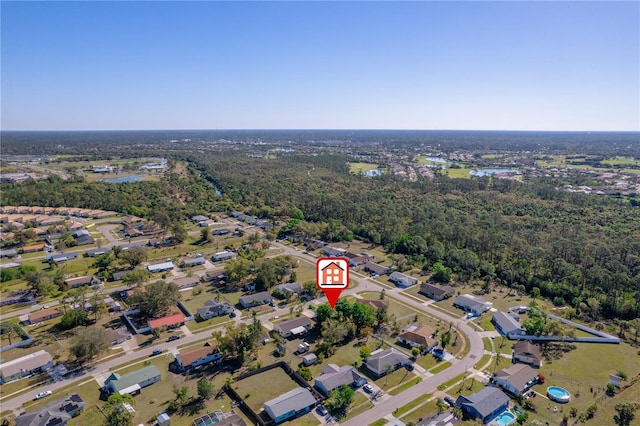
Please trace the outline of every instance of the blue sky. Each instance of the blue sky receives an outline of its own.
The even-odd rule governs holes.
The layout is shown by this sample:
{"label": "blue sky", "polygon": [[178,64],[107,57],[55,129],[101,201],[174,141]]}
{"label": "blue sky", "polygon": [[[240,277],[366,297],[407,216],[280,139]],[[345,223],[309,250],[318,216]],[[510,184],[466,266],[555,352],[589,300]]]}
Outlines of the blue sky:
{"label": "blue sky", "polygon": [[640,2],[141,2],[1,2],[1,124],[3,130],[144,129],[398,129],[640,130]]}

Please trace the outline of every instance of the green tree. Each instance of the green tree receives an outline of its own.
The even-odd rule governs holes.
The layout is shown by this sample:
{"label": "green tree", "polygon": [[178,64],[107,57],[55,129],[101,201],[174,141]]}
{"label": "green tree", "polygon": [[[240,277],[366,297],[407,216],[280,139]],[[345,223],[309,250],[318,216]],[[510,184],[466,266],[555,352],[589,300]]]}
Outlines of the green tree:
{"label": "green tree", "polygon": [[448,346],[451,340],[451,332],[449,329],[441,334],[440,339],[441,346],[443,350]]}
{"label": "green tree", "polygon": [[633,404],[629,402],[623,402],[625,403],[620,403],[615,406],[616,413],[614,416],[614,420],[617,426],[630,426],[635,417],[635,408]]}
{"label": "green tree", "polygon": [[171,228],[172,234],[172,239],[173,243],[178,244],[179,244],[185,241],[188,235],[188,234],[184,225],[182,222],[178,222],[173,224]]}
{"label": "green tree", "polygon": [[355,392],[350,386],[346,386],[342,385],[339,389],[335,389],[329,392],[329,398],[325,401],[325,405],[330,412],[335,414],[339,413],[344,412],[353,401],[355,397]]}
{"label": "green tree", "polygon": [[201,237],[201,241],[204,243],[207,243],[213,241],[213,236],[211,232],[208,227],[203,227],[200,232]]}
{"label": "green tree", "polygon": [[51,294],[55,290],[55,286],[52,282],[49,276],[45,273],[41,271],[38,272],[34,271],[26,274],[25,278],[28,284],[38,295],[42,296],[46,296]]}
{"label": "green tree", "polygon": [[310,280],[303,283],[303,291],[308,294],[314,298],[315,298],[318,292],[318,289],[315,281]]}
{"label": "green tree", "polygon": [[136,269],[138,270],[131,271],[125,274],[123,278],[123,283],[128,286],[138,286],[144,284],[151,276],[150,272],[146,269]]}
{"label": "green tree", "polygon": [[59,326],[62,330],[68,330],[73,328],[77,326],[86,324],[88,317],[87,313],[83,310],[70,309],[65,312],[60,321]]}
{"label": "green tree", "polygon": [[83,362],[89,360],[105,351],[112,345],[107,332],[104,328],[97,326],[91,326],[93,327],[78,328],[71,340],[70,352],[79,360]]}
{"label": "green tree", "polygon": [[105,416],[104,426],[132,426],[133,424],[134,414],[127,410],[124,405],[126,403],[135,408],[135,399],[129,394],[121,395],[117,392],[110,395],[105,404],[102,411]]}
{"label": "green tree", "polygon": [[434,281],[443,283],[447,283],[451,281],[452,270],[450,268],[446,267],[440,262],[435,262],[433,265],[433,273],[431,277]]}
{"label": "green tree", "polygon": [[198,380],[197,385],[197,391],[198,395],[201,399],[208,400],[214,395],[215,391],[215,387],[212,383],[207,380],[203,378],[203,379]]}
{"label": "green tree", "polygon": [[148,259],[148,250],[144,247],[134,247],[120,253],[119,259],[123,262],[129,265],[132,269],[144,262]]}
{"label": "green tree", "polygon": [[150,318],[157,318],[167,313],[180,299],[179,289],[175,283],[168,283],[164,281],[157,281],[148,285],[142,289],[139,288],[135,290],[133,295],[129,299],[129,303],[132,307],[140,309],[141,313]]}

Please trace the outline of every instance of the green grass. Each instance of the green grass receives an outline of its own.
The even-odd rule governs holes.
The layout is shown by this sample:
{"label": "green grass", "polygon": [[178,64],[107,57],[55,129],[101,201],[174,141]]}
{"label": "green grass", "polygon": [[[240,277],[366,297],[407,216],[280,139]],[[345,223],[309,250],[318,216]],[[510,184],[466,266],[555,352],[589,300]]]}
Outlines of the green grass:
{"label": "green grass", "polygon": [[463,178],[470,179],[471,177],[471,173],[470,175],[471,170],[466,168],[464,165],[461,165],[460,168],[450,168],[443,170],[444,174],[451,178]]}
{"label": "green grass", "polygon": [[396,409],[393,413],[394,417],[399,417],[422,404],[429,399],[433,395],[429,394],[423,394],[423,395]]}
{"label": "green grass", "polygon": [[477,370],[481,369],[487,365],[492,357],[491,355],[486,354],[482,356],[481,360],[477,362],[474,366],[474,369],[478,369]]}
{"label": "green grass", "polygon": [[492,352],[494,351],[493,346],[489,337],[483,337],[482,340],[484,345],[484,349],[487,351]]}
{"label": "green grass", "polygon": [[405,424],[413,423],[415,424],[423,419],[428,418],[438,413],[438,409],[436,405],[436,398],[431,400],[418,407],[420,409],[416,409],[401,417],[401,421],[405,422]]}
{"label": "green grass", "polygon": [[434,368],[433,367],[430,371],[431,374],[436,374],[448,368],[452,365],[451,362],[447,361],[440,363],[439,365]]}
{"label": "green grass", "polygon": [[378,164],[361,162],[352,162],[348,163],[350,170],[350,172],[356,174],[360,174],[360,173],[378,168]]}
{"label": "green grass", "polygon": [[422,380],[420,377],[416,377],[416,378],[412,380],[394,388],[389,391],[390,396],[391,395],[396,395],[417,384]]}
{"label": "green grass", "polygon": [[473,322],[478,325],[485,331],[495,331],[495,327],[491,321],[491,315],[484,315],[479,318],[474,320]]}
{"label": "green grass", "polygon": [[297,385],[281,368],[275,368],[236,382],[232,386],[237,393],[252,410],[257,413],[262,409],[264,403],[281,395],[297,387]]}
{"label": "green grass", "polygon": [[455,387],[448,392],[457,395],[463,394],[464,395],[469,395],[478,392],[486,386],[484,384],[476,380],[471,378],[467,378],[462,383],[461,381],[459,386],[453,386]]}
{"label": "green grass", "polygon": [[385,419],[379,419],[369,425],[370,426],[384,426],[387,424],[387,420]]}
{"label": "green grass", "polygon": [[467,374],[468,373],[463,373],[438,386],[438,390],[444,390],[450,387],[456,383],[462,380]]}

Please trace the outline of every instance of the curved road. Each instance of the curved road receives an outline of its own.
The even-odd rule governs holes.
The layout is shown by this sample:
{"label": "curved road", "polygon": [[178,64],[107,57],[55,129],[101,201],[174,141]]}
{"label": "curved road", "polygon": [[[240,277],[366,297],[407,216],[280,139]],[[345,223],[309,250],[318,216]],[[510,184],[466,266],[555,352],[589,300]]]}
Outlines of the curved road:
{"label": "curved road", "polygon": [[[404,295],[399,289],[392,289],[386,288],[367,278],[352,274],[350,278],[359,285],[355,288],[345,290],[344,294],[352,294],[362,290],[380,291],[384,288],[389,295],[402,302],[428,314],[448,322],[455,321],[458,325],[458,329],[467,336],[470,346],[470,352],[461,360],[452,360],[452,366],[437,374],[425,378],[419,383],[401,393],[376,403],[374,407],[342,424],[349,426],[356,426],[367,425],[391,413],[397,408],[426,393],[433,393],[441,383],[443,383],[473,367],[476,362],[482,357],[484,350],[482,339],[469,325],[457,318],[452,317]],[[150,355],[152,351],[158,349],[173,351],[178,344],[183,345],[209,337],[213,330],[207,330],[202,332],[186,336],[175,342],[167,342],[133,352],[104,361],[90,369],[91,376],[108,376],[111,369],[124,364],[130,364],[144,359]],[[31,400],[39,389],[2,401],[3,410],[19,411],[24,403]],[[284,253],[315,265],[316,258],[285,245],[273,243],[276,247],[283,249]],[[85,372],[77,377],[51,384],[48,389],[52,391],[89,378]],[[261,319],[269,320],[277,315],[284,315],[288,313],[288,308],[283,308],[262,316]]]}

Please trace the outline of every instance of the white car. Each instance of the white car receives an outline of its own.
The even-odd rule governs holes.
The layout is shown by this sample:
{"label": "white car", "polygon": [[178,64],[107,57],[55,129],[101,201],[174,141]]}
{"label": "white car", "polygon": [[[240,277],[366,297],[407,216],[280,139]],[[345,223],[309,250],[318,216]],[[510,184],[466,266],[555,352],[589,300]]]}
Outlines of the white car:
{"label": "white car", "polygon": [[48,390],[46,391],[44,391],[37,394],[35,398],[37,400],[43,398],[52,394],[52,391]]}
{"label": "white car", "polygon": [[367,384],[363,386],[363,390],[368,393],[372,393],[373,392],[373,388],[372,385],[368,384]]}

